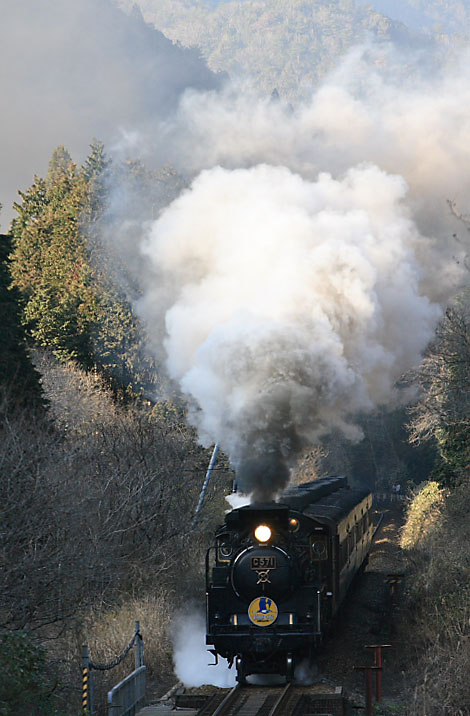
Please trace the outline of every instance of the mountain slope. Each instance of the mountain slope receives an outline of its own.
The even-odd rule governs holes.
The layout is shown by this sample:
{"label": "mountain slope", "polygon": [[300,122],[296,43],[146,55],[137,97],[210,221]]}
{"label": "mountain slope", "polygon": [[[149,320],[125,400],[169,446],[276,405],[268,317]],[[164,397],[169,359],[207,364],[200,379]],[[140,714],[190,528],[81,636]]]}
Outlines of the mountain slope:
{"label": "mountain slope", "polygon": [[[194,0],[139,0],[144,17],[172,39],[188,47],[200,47],[212,70],[217,71],[224,70],[232,76],[249,76],[264,93],[270,93],[275,86],[283,96],[292,100],[306,95],[352,46],[371,38],[383,42],[392,40],[403,47],[420,46],[430,41],[410,33],[402,23],[389,19],[365,3],[358,3],[353,0],[322,0],[314,3],[303,0],[229,0],[225,2],[213,3]],[[121,6],[130,9],[133,0],[120,0]]]}

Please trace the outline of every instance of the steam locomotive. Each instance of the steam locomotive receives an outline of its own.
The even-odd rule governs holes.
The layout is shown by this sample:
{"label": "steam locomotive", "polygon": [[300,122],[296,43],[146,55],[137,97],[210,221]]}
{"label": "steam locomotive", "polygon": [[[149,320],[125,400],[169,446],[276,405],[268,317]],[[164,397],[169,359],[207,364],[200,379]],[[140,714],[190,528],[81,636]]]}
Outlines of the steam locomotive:
{"label": "steam locomotive", "polygon": [[374,530],[371,517],[372,495],[367,489],[350,489],[346,476],[335,476],[309,482],[289,489],[282,494],[278,502],[256,503],[233,510],[226,515],[225,522],[216,532],[214,544],[207,550],[206,563],[207,626],[206,642],[217,659],[219,655],[228,660],[230,667],[235,662],[238,682],[244,682],[248,674],[272,673],[285,675],[288,681],[293,680],[295,664],[306,658],[313,659],[335,618],[354,577],[366,564]]}

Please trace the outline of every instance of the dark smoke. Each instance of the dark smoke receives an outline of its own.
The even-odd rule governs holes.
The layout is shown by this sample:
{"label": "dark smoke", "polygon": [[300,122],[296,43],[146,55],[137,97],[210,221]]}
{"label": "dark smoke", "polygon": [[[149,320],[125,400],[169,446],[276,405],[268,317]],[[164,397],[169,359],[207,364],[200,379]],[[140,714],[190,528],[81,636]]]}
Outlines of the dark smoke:
{"label": "dark smoke", "polygon": [[237,482],[242,492],[246,494],[251,494],[251,498],[253,502],[267,502],[272,500],[274,495],[285,487],[289,479],[289,470],[286,457],[284,457],[278,447],[273,447],[271,453],[267,447],[266,452],[258,457],[248,455],[241,457],[240,461],[236,466]]}

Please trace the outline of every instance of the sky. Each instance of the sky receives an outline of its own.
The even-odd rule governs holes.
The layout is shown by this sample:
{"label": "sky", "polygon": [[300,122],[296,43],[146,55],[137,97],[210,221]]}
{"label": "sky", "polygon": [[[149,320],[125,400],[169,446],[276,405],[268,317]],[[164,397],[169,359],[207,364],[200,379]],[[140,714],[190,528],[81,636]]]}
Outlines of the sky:
{"label": "sky", "polygon": [[221,84],[194,52],[177,48],[160,33],[146,25],[138,14],[128,17],[109,0],[16,0],[2,3],[2,40],[0,44],[0,97],[2,106],[0,141],[0,202],[3,206],[0,222],[5,232],[13,215],[12,205],[18,198],[17,189],[26,190],[32,183],[34,174],[44,175],[53,150],[62,143],[78,163],[84,161],[94,136],[116,153],[132,154],[136,133],[144,133],[173,111],[185,87],[213,89]]}

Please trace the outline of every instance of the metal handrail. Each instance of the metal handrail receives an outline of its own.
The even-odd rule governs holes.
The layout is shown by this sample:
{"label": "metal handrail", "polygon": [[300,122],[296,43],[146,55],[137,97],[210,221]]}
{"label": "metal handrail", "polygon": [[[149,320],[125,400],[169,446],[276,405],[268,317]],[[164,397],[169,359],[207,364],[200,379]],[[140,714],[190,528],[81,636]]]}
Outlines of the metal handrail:
{"label": "metal handrail", "polygon": [[132,647],[134,647],[134,671],[117,684],[108,694],[109,716],[135,716],[137,707],[141,705],[145,696],[146,674],[145,675],[143,640],[140,630],[140,623],[136,620],[134,635],[119,656],[107,663],[93,661],[90,656],[87,643],[82,646],[82,716],[94,716],[93,677],[93,671],[108,671],[122,662],[128,654]]}
{"label": "metal handrail", "polygon": [[115,686],[112,690],[108,692],[108,716],[135,716],[137,709],[143,700],[145,693],[145,678],[146,666],[142,665],[131,673]]}

